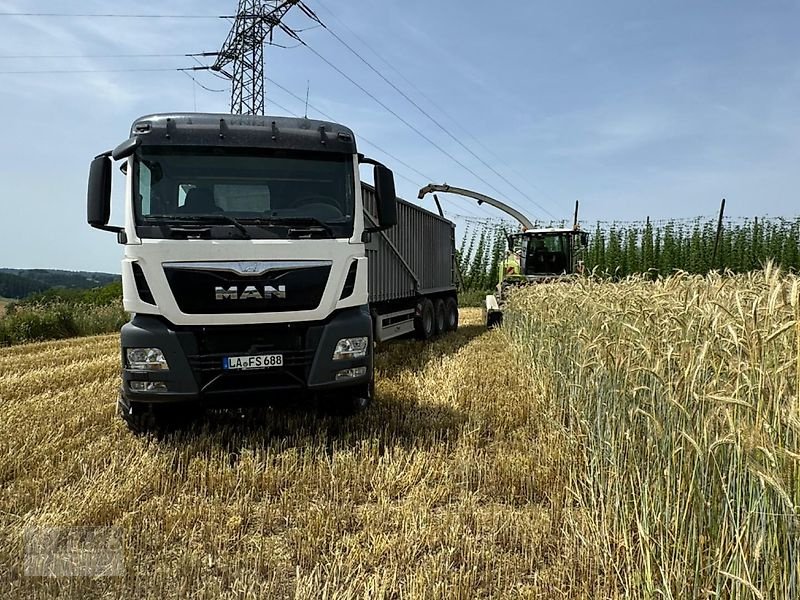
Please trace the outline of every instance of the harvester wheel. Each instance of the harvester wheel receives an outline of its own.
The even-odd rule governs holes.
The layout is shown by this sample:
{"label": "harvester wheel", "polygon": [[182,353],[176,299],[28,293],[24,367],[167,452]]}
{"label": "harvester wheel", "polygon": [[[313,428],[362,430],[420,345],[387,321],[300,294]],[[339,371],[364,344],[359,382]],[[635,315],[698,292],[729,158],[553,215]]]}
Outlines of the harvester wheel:
{"label": "harvester wheel", "polygon": [[416,317],[414,322],[415,328],[415,333],[418,340],[428,340],[435,334],[435,315],[434,306],[431,300],[427,298],[423,298],[420,303],[419,310],[419,316]]}

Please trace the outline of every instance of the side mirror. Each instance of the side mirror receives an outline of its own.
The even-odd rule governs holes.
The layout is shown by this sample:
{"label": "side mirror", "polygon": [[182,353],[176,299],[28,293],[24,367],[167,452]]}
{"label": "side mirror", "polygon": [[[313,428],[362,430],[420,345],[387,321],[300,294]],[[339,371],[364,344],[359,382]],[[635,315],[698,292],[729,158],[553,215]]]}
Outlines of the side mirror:
{"label": "side mirror", "polygon": [[392,171],[383,165],[379,164],[375,164],[374,169],[374,179],[376,198],[376,202],[380,229],[387,229],[397,224],[397,210],[396,193],[393,175]]}
{"label": "side mirror", "polygon": [[585,248],[588,247],[589,239],[589,234],[584,232],[580,234],[580,240],[581,246]]}
{"label": "side mirror", "polygon": [[87,197],[87,223],[95,228],[115,232],[122,231],[119,227],[108,226],[111,209],[111,192],[112,160],[106,155],[100,155],[93,160],[90,167]]}
{"label": "side mirror", "polygon": [[132,137],[118,145],[112,152],[111,155],[114,160],[120,160],[131,156],[140,145],[142,141],[140,137]]}

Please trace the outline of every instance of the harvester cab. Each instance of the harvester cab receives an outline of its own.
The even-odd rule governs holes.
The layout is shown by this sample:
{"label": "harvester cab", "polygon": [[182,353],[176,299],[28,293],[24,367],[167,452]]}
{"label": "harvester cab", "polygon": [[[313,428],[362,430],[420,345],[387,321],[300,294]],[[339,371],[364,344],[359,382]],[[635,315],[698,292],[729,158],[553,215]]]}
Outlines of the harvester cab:
{"label": "harvester cab", "polygon": [[536,228],[531,220],[523,214],[502,202],[480,193],[447,185],[430,184],[420,190],[418,197],[422,199],[426,194],[437,192],[452,193],[477,200],[478,204],[486,203],[510,215],[520,223],[520,231],[507,236],[510,268],[502,268],[495,294],[486,295],[484,309],[487,328],[492,328],[502,324],[504,305],[511,289],[519,286],[567,280],[584,271],[584,258],[588,243],[588,234],[579,228],[577,220],[577,202],[573,228]]}
{"label": "harvester cab", "polygon": [[588,234],[578,229],[563,229],[549,228],[547,229],[533,229],[514,234],[508,236],[509,249],[520,257],[520,274],[526,278],[535,281],[576,273],[582,272],[584,261],[584,254],[588,239]]}

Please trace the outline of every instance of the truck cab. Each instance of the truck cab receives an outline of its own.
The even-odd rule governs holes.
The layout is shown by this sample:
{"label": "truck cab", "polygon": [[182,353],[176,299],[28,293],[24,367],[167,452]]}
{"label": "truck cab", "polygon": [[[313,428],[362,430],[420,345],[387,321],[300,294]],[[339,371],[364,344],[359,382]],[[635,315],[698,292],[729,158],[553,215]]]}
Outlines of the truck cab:
{"label": "truck cab", "polygon": [[[90,169],[87,216],[92,227],[115,232],[124,249],[122,271],[124,308],[132,318],[121,330],[122,383],[118,411],[132,429],[147,429],[201,404],[233,406],[251,395],[266,399],[301,391],[324,395],[347,410],[364,406],[372,396],[374,332],[368,297],[368,272],[365,242],[396,224],[396,198],[391,170],[359,154],[352,130],[335,123],[293,118],[184,113],[146,115],[133,122],[128,140],[95,158]],[[109,226],[112,162],[117,160],[126,176],[124,224]],[[359,172],[361,162],[374,166],[374,222],[366,223]]]}

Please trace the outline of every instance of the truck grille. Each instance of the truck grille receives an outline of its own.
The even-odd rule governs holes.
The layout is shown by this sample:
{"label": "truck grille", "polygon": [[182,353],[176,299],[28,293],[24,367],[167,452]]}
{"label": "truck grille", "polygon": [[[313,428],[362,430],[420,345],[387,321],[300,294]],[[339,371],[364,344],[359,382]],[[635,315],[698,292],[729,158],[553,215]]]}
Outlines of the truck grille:
{"label": "truck grille", "polygon": [[163,266],[167,280],[180,310],[186,314],[231,314],[312,310],[318,307],[326,288],[331,268],[331,262],[309,262],[309,266],[301,266],[303,262],[299,261],[283,267],[281,261],[275,261],[274,267],[257,274],[237,271],[235,265],[248,263],[168,263]]}

